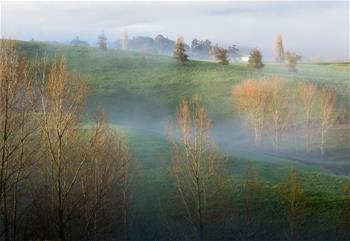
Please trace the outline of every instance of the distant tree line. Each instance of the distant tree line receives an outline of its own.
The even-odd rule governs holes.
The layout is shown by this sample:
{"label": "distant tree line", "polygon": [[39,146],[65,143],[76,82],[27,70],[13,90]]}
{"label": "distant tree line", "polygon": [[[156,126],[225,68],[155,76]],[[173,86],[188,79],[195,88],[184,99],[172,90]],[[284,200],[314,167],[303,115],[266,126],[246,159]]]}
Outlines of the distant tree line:
{"label": "distant tree line", "polygon": [[[183,38],[179,36],[182,40],[182,48],[183,56],[186,55],[186,58],[179,58],[178,54],[175,53],[179,51],[178,38],[174,41],[160,34],[159,34],[154,38],[142,36],[133,37],[132,39],[128,39],[128,33],[125,31],[123,39],[116,41],[115,47],[127,50],[127,49],[141,53],[141,55],[144,59],[144,53],[155,53],[169,55],[173,55],[184,64],[189,57],[196,59],[204,59],[211,60],[215,59],[218,63],[226,65],[230,60],[234,60],[241,56],[236,45],[231,45],[226,48],[220,47],[216,44],[215,46],[210,40],[200,40],[196,38],[193,39],[190,46],[185,43]],[[286,62],[286,68],[291,72],[297,72],[297,62],[301,60],[301,56],[290,50],[284,50],[282,36],[278,33],[275,40],[274,52],[275,50],[275,63],[281,63]],[[261,51],[255,48],[250,51],[248,59],[248,66],[254,69],[259,70],[265,66],[262,61],[263,57]],[[99,49],[106,50],[107,48],[107,38],[103,33],[98,36],[98,40],[97,44]],[[80,40],[78,35],[76,39],[71,41],[71,45],[77,46],[88,45],[88,43]]]}
{"label": "distant tree line", "polygon": [[[128,39],[128,49],[139,52],[160,53],[158,54],[172,55],[176,46],[177,40],[172,40],[160,34],[154,38],[141,36],[133,37],[132,39]],[[188,45],[183,41],[184,48],[188,55],[189,55],[193,58],[204,59],[210,60],[215,59],[215,51],[219,48],[216,44],[214,46],[210,40],[199,40],[196,38],[192,40],[191,45]],[[227,60],[239,57],[239,51],[236,45],[230,45],[226,50],[227,54],[226,58]],[[116,44],[116,48],[121,48],[124,40],[118,40]]]}

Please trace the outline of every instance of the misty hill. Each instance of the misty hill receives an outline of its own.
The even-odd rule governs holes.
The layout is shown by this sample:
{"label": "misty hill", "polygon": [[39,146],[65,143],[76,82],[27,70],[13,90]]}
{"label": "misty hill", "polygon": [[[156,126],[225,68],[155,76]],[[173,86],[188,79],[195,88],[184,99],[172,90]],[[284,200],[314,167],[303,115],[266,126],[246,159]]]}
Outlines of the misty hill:
{"label": "misty hill", "polygon": [[[221,134],[219,140],[223,147],[226,145],[237,148],[250,146],[247,130],[235,122],[235,114],[233,110],[231,91],[231,86],[245,79],[257,78],[261,75],[279,75],[289,80],[300,79],[308,81],[315,81],[319,84],[326,84],[334,88],[338,94],[339,104],[343,106],[344,112],[339,114],[346,117],[349,100],[347,87],[349,64],[299,64],[297,73],[290,74],[283,64],[268,64],[260,72],[250,69],[245,64],[239,63],[231,64],[226,66],[211,62],[201,61],[190,61],[185,65],[180,64],[173,58],[165,56],[114,49],[103,51],[96,48],[78,46],[50,45],[32,42],[19,42],[22,54],[34,56],[48,54],[52,56],[65,55],[71,71],[80,73],[88,82],[90,86],[90,91],[86,107],[92,112],[101,106],[111,121],[134,128],[153,130],[162,135],[166,121],[174,115],[178,101],[184,97],[191,97],[197,93],[201,96],[213,121],[214,130],[217,135]],[[348,143],[348,138],[344,131],[338,130],[342,135],[334,139],[331,144],[340,150],[327,158],[336,159],[344,164],[348,157],[348,153],[344,144]],[[231,136],[238,136],[239,138],[233,140]]]}
{"label": "misty hill", "polygon": [[[349,63],[307,64],[299,64],[297,73],[289,74],[284,65],[267,63],[265,68],[259,73],[240,63],[231,64],[226,66],[207,61],[190,61],[185,65],[180,64],[173,58],[166,56],[113,49],[105,51],[96,48],[80,46],[54,45],[32,42],[18,42],[21,55],[39,57],[47,54],[52,57],[64,55],[67,60],[70,73],[77,72],[89,83],[89,93],[86,105],[90,115],[83,118],[84,124],[89,125],[91,114],[99,108],[105,111],[109,122],[124,130],[127,136],[132,154],[136,160],[141,173],[133,203],[133,212],[136,213],[133,225],[132,240],[166,240],[169,236],[168,230],[162,226],[164,221],[159,212],[165,210],[171,213],[169,221],[177,221],[180,211],[171,195],[173,188],[166,172],[170,160],[169,147],[164,136],[164,128],[169,119],[174,117],[178,101],[184,97],[190,97],[196,94],[201,96],[213,122],[213,135],[220,150],[228,155],[228,166],[230,189],[227,195],[231,195],[233,188],[242,184],[246,166],[253,165],[259,170],[259,177],[263,181],[265,206],[275,212],[280,197],[275,194],[281,182],[288,174],[292,161],[297,161],[298,174],[303,184],[302,188],[310,200],[308,204],[311,211],[324,210],[317,218],[324,220],[338,211],[336,205],[328,206],[339,198],[342,186],[349,182],[348,171],[348,129],[340,128],[331,133],[333,137],[329,144],[334,151],[323,159],[311,154],[299,157],[293,147],[292,152],[273,155],[266,150],[257,151],[252,148],[245,125],[240,125],[232,105],[231,86],[243,80],[278,74],[291,81],[301,78],[307,81],[315,81],[320,85],[327,83],[336,89],[340,102],[347,106]],[[338,223],[329,222],[328,229],[315,229],[319,223],[313,219],[309,223],[311,232],[317,240],[331,241]],[[276,226],[280,224],[281,215],[278,214],[276,225],[271,225],[274,220],[271,215],[264,219],[263,231],[269,233],[276,233]],[[282,240],[275,237],[268,237],[263,240]],[[215,240],[215,232],[210,240]],[[184,225],[175,227],[184,228]]]}

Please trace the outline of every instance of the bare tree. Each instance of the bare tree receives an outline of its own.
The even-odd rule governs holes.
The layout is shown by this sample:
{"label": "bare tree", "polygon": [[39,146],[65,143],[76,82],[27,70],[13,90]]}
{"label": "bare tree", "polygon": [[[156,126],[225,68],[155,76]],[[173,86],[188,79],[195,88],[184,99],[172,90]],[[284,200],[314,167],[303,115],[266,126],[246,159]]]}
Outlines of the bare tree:
{"label": "bare tree", "polygon": [[242,240],[253,240],[258,233],[261,223],[263,205],[262,204],[262,185],[260,181],[259,176],[258,170],[254,167],[247,167],[245,171],[244,181],[242,187],[242,193],[241,195],[243,204],[242,213],[243,220],[242,221],[243,230],[241,234],[242,236]]}
{"label": "bare tree", "polygon": [[32,140],[38,124],[35,120],[34,110],[35,111],[33,90],[34,86],[35,68],[28,60],[18,58],[16,51],[15,46],[13,41],[12,40],[0,40],[0,135],[0,192],[1,212],[3,216],[4,240],[17,240],[17,218],[19,197],[24,193],[21,189],[23,182],[28,176],[31,170],[32,160],[28,158],[32,151]]}
{"label": "bare tree", "polygon": [[110,172],[110,168],[113,168],[112,163],[110,165],[106,165],[107,161],[112,160],[109,156],[109,140],[107,136],[107,127],[103,117],[97,117],[90,134],[88,149],[84,150],[87,152],[87,160],[80,173],[82,192],[82,207],[84,215],[84,228],[83,230],[86,236],[86,240],[97,240],[98,236],[98,215],[102,208],[110,186],[107,187],[106,183],[113,183],[116,173]]}
{"label": "bare tree", "polygon": [[133,190],[132,186],[133,186],[135,181],[136,173],[132,173],[132,158],[127,146],[124,140],[120,139],[117,143],[116,154],[117,159],[121,162],[121,178],[119,182],[122,195],[122,216],[123,220],[124,240],[130,240],[130,231],[129,231],[131,223],[130,216],[130,211],[132,203],[133,197]]}
{"label": "bare tree", "polygon": [[79,139],[81,136],[77,127],[77,116],[83,103],[85,95],[85,85],[78,79],[73,79],[68,77],[66,63],[63,57],[60,60],[53,62],[48,77],[46,85],[41,89],[41,99],[42,119],[41,123],[43,136],[43,146],[45,149],[45,155],[43,161],[43,167],[46,167],[46,173],[49,187],[54,209],[54,221],[56,226],[59,239],[63,241],[67,240],[68,231],[67,226],[74,211],[80,203],[81,199],[76,193],[78,184],[79,175],[87,159],[87,155],[82,155],[77,151],[79,147]]}
{"label": "bare tree", "polygon": [[[172,167],[171,172],[175,182],[179,196],[185,210],[187,219],[196,229],[199,240],[204,240],[205,234],[206,217],[207,209],[207,203],[215,197],[223,186],[225,182],[225,174],[224,167],[226,158],[221,157],[217,154],[214,146],[211,142],[208,135],[211,127],[211,123],[207,116],[206,111],[199,99],[195,97],[190,103],[185,99],[180,102],[177,112],[176,133],[169,135],[172,149]],[[179,135],[182,137],[180,143],[175,139]]]}
{"label": "bare tree", "polygon": [[246,80],[232,87],[232,94],[234,106],[235,109],[240,116],[248,122],[248,125],[253,132],[254,136],[254,142],[256,146],[260,145],[264,123],[266,107],[267,98],[267,94],[264,85],[257,81],[253,80]]}
{"label": "bare tree", "polygon": [[[123,220],[122,223],[125,241],[129,239],[128,235],[129,221],[129,213],[131,198],[130,180],[131,176],[130,172],[131,156],[124,140],[119,133],[108,127],[103,116],[98,115],[90,134],[89,147],[86,151],[88,160],[82,169],[81,176],[81,181],[83,197],[83,211],[85,218],[84,231],[86,240],[98,240],[102,238],[104,233],[109,232],[113,229],[112,224],[105,221],[107,212],[116,216],[120,214]],[[113,205],[109,204],[113,201]]]}
{"label": "bare tree", "polygon": [[309,151],[310,149],[311,129],[312,119],[314,115],[314,109],[316,98],[316,88],[314,84],[308,84],[301,82],[298,86],[298,92],[299,98],[303,111],[303,120],[305,124],[306,145],[306,150]]}
{"label": "bare tree", "polygon": [[278,33],[275,39],[275,61],[278,63],[280,63],[284,61],[284,52],[282,36],[279,34]]}
{"label": "bare tree", "polygon": [[329,129],[333,126],[334,122],[336,119],[336,112],[335,108],[336,102],[336,96],[335,92],[331,89],[327,87],[323,87],[321,90],[320,95],[320,127],[321,137],[320,146],[321,154],[324,155],[325,151],[324,151],[326,139],[326,135]]}
{"label": "bare tree", "polygon": [[283,130],[287,127],[292,118],[292,113],[290,110],[290,105],[289,101],[287,97],[286,86],[286,82],[279,77],[270,77],[262,80],[262,85],[263,85],[267,95],[267,106],[266,111],[268,115],[267,118],[271,119],[272,127],[272,137],[274,150],[278,152],[280,143]]}
{"label": "bare tree", "polygon": [[289,231],[288,234],[289,240],[294,241],[298,240],[300,238],[301,232],[302,227],[306,213],[305,198],[302,191],[299,177],[297,176],[297,172],[295,166],[293,164],[288,177],[282,185],[281,189],[284,205],[286,210],[286,214],[289,227]]}

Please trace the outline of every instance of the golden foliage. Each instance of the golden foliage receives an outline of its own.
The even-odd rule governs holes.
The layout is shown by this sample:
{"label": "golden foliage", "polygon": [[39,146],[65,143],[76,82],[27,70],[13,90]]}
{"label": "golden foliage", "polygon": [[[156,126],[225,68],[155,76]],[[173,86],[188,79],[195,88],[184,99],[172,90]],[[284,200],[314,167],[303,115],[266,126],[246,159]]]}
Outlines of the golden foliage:
{"label": "golden foliage", "polygon": [[232,93],[234,104],[235,109],[248,123],[248,125],[254,134],[254,144],[259,145],[261,141],[262,132],[264,125],[265,112],[266,108],[267,96],[265,85],[260,82],[253,80],[246,80],[232,87]]}

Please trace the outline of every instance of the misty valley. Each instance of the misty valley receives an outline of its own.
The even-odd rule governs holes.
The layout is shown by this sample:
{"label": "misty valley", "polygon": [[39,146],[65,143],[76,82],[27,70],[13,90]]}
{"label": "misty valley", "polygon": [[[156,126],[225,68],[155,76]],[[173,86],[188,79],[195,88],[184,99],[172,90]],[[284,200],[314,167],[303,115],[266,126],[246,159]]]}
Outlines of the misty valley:
{"label": "misty valley", "polygon": [[[342,2],[322,4],[300,3],[298,11],[292,3],[258,3],[247,1],[251,4],[235,2],[201,5],[186,3],[92,3],[83,7],[83,3],[28,3],[27,12],[46,11],[59,16],[80,16],[82,36],[63,41],[49,41],[44,37],[45,28],[34,27],[39,18],[32,15],[33,35],[39,37],[27,39],[12,29],[10,13],[21,13],[19,5],[4,4],[4,31],[0,43],[0,240],[9,241],[25,240],[96,241],[190,240],[209,241],[350,241],[350,127],[349,56],[339,55],[339,48],[320,50],[320,57],[311,56],[312,46],[303,55],[301,43],[293,45],[290,29],[294,26],[307,31],[311,26],[297,22],[285,28],[285,35],[275,31],[279,25],[274,20],[265,33],[269,47],[264,47],[265,39],[248,32],[248,36],[256,41],[239,44],[228,43],[213,34],[213,40],[200,37],[208,33],[220,34],[221,27],[205,20],[222,19],[230,22],[230,15],[259,16],[265,12],[290,9],[320,17],[308,8],[312,6],[325,12],[349,5]],[[109,16],[117,5],[121,22],[136,18],[138,7],[159,9],[158,13],[139,11],[140,16],[153,17],[156,23],[132,24],[128,27],[108,28]],[[176,24],[163,16],[171,6],[188,21],[196,14],[213,31],[183,26],[181,18]],[[85,26],[100,28],[91,41]],[[98,24],[92,24],[90,19],[100,15],[105,29]],[[187,37],[169,34],[174,26]],[[69,24],[55,20],[59,26],[66,26],[69,34]],[[49,37],[61,29],[46,30]],[[315,30],[315,35],[328,33]],[[132,17],[122,13],[134,13]]]}

